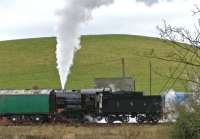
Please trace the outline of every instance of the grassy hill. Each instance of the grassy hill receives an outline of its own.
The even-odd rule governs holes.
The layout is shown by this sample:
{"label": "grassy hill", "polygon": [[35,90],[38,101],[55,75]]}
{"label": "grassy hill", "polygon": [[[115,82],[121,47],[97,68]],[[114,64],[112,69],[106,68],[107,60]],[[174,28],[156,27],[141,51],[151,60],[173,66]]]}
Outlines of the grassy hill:
{"label": "grassy hill", "polygon": [[[133,77],[136,81],[136,86],[137,90],[142,90],[148,93],[149,87],[149,63],[150,59],[145,57],[145,56],[153,50],[161,56],[165,56],[174,50],[166,45],[161,39],[147,37],[126,35],[100,35],[94,36],[82,36],[81,41],[82,48],[76,53],[73,67],[67,84],[67,88],[71,89],[90,88],[94,86],[93,79],[97,77],[117,77],[122,76],[121,63],[121,58],[125,58],[126,68],[126,76]],[[55,50],[56,42],[56,38],[39,38],[37,39],[30,39],[7,41],[0,42],[0,88],[7,88],[18,89],[31,88],[36,85],[40,88],[60,88],[59,77],[56,68]],[[170,70],[177,66],[176,64],[154,59],[151,59],[153,72],[152,83],[152,89],[154,94],[157,94],[165,84],[167,78],[156,74],[155,71],[164,74],[168,74]],[[179,81],[176,83],[174,88],[180,91],[184,90],[183,83]],[[171,87],[170,83],[168,87]],[[170,81],[171,85],[172,81]]]}

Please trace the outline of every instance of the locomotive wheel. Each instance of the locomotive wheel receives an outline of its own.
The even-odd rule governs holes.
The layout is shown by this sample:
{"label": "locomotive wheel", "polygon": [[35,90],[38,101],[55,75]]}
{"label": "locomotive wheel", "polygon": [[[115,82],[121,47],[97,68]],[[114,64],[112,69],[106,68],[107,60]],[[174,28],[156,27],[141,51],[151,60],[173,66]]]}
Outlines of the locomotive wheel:
{"label": "locomotive wheel", "polygon": [[42,119],[38,116],[39,117],[35,117],[35,121],[38,122],[42,121],[40,120]]}
{"label": "locomotive wheel", "polygon": [[160,121],[157,119],[156,119],[152,120],[153,125],[154,124],[156,124]]}
{"label": "locomotive wheel", "polygon": [[145,117],[142,115],[137,115],[136,118],[137,123],[141,124],[144,123]]}
{"label": "locomotive wheel", "polygon": [[15,116],[13,116],[10,118],[13,123],[14,123],[18,122],[18,118]]}
{"label": "locomotive wheel", "polygon": [[44,117],[37,115],[39,116],[34,116],[33,118],[33,122],[38,123],[43,123],[44,121]]}
{"label": "locomotive wheel", "polygon": [[97,121],[101,121],[103,119],[102,116],[97,116],[96,119]]}
{"label": "locomotive wheel", "polygon": [[122,123],[128,123],[130,120],[129,116],[123,116],[122,119]]}
{"label": "locomotive wheel", "polygon": [[108,117],[105,117],[105,121],[108,123],[113,123],[114,121],[114,117],[110,116],[106,116]]}
{"label": "locomotive wheel", "polygon": [[9,118],[12,123],[19,123],[23,122],[21,117],[19,116],[12,116]]}
{"label": "locomotive wheel", "polygon": [[159,122],[159,118],[157,116],[153,116],[152,118],[152,122],[153,124],[157,124]]}
{"label": "locomotive wheel", "polygon": [[148,114],[147,117],[147,122],[154,124],[158,123],[159,121],[159,117],[157,115],[153,114]]}

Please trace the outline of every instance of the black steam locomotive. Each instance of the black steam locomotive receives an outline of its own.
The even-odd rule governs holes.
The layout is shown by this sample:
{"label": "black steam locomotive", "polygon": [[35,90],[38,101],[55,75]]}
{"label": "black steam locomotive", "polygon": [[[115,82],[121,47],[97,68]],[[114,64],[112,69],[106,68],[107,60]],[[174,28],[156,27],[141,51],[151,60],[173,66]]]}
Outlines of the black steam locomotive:
{"label": "black steam locomotive", "polygon": [[162,100],[161,96],[147,96],[143,95],[143,92],[137,92],[123,91],[113,92],[108,89],[89,89],[91,90],[86,90],[74,91],[65,93],[61,93],[57,92],[57,102],[59,102],[61,108],[63,108],[63,116],[69,119],[73,119],[98,121],[105,117],[106,122],[111,123],[115,121],[120,121],[124,123],[129,122],[129,118],[135,118],[138,123],[148,122],[157,123],[161,119],[162,115]]}
{"label": "black steam locomotive", "polygon": [[35,122],[45,122],[58,121],[62,122],[71,121],[85,122],[88,121],[93,122],[97,122],[104,118],[107,123],[112,123],[115,121],[120,121],[124,123],[129,122],[129,118],[135,118],[138,123],[148,122],[157,123],[161,119],[162,115],[162,100],[161,96],[145,96],[142,92],[120,91],[114,92],[110,89],[90,89],[84,90],[85,89],[77,91],[75,90],[71,91],[55,90],[0,90],[0,118],[6,118],[12,122],[24,122],[28,121]]}

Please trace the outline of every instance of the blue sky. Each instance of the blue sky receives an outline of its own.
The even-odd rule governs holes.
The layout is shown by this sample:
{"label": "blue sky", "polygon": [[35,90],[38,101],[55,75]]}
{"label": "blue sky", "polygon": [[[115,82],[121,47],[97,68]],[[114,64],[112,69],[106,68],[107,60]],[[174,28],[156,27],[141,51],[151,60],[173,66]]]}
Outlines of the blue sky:
{"label": "blue sky", "polygon": [[[196,4],[200,4],[199,0],[145,0],[149,2],[144,4],[144,0],[115,0],[114,4],[106,7],[102,7],[94,11],[92,20],[82,26],[80,33],[83,34],[129,34],[151,36],[159,36],[159,33],[156,28],[157,24],[161,26],[164,19],[170,24],[176,26],[183,26],[191,29],[195,23],[195,19],[192,15],[192,10]],[[56,22],[57,20],[56,11],[61,8],[63,4],[63,0],[1,0],[0,9],[0,40],[5,40],[25,38],[41,37],[52,36],[56,36]]]}

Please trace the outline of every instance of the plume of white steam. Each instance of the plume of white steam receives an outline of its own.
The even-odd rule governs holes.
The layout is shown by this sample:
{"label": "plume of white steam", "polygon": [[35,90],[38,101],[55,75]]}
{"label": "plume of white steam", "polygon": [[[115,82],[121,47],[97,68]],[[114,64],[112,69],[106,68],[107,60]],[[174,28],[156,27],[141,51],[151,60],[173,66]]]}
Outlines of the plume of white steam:
{"label": "plume of white steam", "polygon": [[86,22],[90,19],[91,19],[92,11],[97,8],[104,5],[108,5],[112,3],[114,0],[66,0],[64,1],[65,5],[62,10],[61,9],[58,13],[58,17],[57,36],[57,47],[56,51],[57,63],[57,67],[59,74],[62,87],[63,90],[67,81],[68,76],[70,72],[70,68],[73,63],[74,53],[81,47],[80,44],[80,32],[79,32],[81,24],[85,23]]}

